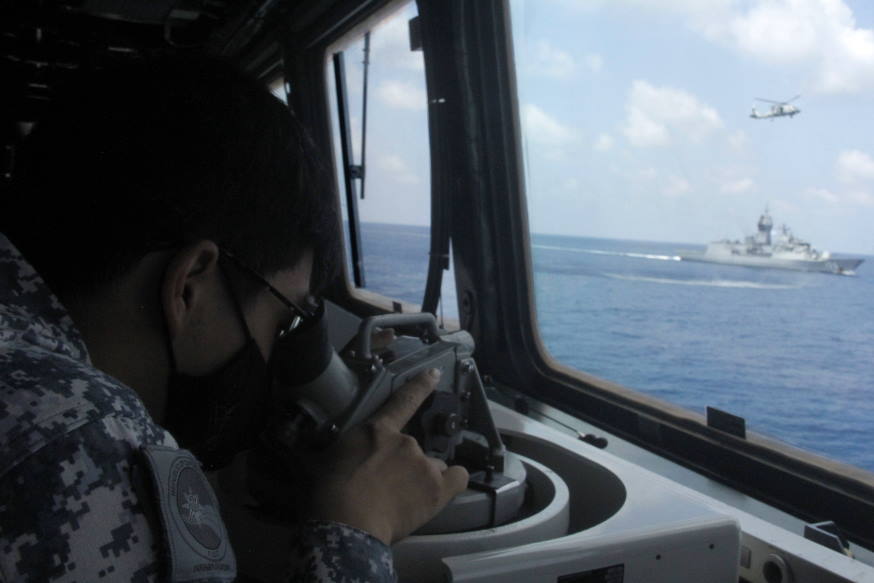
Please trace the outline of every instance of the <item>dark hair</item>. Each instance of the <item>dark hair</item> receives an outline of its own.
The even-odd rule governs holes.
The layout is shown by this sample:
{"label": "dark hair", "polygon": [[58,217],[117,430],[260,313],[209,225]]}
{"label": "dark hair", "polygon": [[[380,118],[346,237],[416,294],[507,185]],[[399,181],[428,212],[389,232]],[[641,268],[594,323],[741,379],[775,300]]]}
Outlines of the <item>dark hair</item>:
{"label": "dark hair", "polygon": [[292,113],[261,84],[228,64],[212,58],[189,58],[136,63],[124,68],[84,74],[56,102],[26,142],[0,221],[0,227],[59,295],[85,293],[122,275],[148,252],[206,238],[232,251],[252,268],[266,276],[297,264],[306,248],[314,251],[313,285],[319,288],[333,275],[337,224],[335,202],[326,189],[329,182],[303,129]]}

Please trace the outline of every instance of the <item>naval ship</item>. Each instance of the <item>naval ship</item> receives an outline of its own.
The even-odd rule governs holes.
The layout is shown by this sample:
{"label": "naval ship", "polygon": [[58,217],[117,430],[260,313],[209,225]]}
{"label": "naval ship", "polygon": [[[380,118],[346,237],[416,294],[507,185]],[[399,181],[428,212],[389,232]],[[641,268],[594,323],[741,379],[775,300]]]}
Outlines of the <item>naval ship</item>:
{"label": "naval ship", "polygon": [[794,236],[786,225],[781,226],[779,235],[772,241],[773,220],[766,209],[760,217],[757,225],[758,229],[755,235],[746,237],[743,241],[726,239],[709,243],[705,252],[685,255],[681,256],[682,260],[766,268],[772,268],[846,275],[853,275],[856,268],[865,260],[857,258],[835,258],[827,251],[820,251],[812,247],[810,243]]}

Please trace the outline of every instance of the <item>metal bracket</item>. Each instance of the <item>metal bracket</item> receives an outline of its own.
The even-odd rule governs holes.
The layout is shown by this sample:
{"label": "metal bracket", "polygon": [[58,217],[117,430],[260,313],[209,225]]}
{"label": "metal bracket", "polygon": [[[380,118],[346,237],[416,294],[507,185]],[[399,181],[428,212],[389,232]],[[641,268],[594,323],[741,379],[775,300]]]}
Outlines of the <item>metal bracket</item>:
{"label": "metal bracket", "polygon": [[822,521],[824,522],[806,524],[804,530],[804,537],[821,545],[846,555],[852,558],[853,554],[849,547],[849,543],[841,531],[833,521]]}
{"label": "metal bracket", "polygon": [[490,526],[494,527],[509,521],[515,516],[518,506],[514,501],[517,495],[516,490],[519,485],[518,481],[507,477],[502,474],[485,471],[480,471],[472,474],[469,479],[468,488],[488,493],[491,500],[491,519]]}

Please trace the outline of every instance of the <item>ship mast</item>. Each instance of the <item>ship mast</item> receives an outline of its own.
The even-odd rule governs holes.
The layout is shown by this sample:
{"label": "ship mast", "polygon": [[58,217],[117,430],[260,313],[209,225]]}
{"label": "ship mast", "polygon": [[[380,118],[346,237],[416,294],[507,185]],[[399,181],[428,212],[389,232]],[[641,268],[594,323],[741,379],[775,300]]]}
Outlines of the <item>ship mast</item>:
{"label": "ship mast", "polygon": [[773,222],[766,207],[758,222],[758,232],[756,236],[756,243],[760,245],[764,245],[771,246],[771,233],[773,225]]}

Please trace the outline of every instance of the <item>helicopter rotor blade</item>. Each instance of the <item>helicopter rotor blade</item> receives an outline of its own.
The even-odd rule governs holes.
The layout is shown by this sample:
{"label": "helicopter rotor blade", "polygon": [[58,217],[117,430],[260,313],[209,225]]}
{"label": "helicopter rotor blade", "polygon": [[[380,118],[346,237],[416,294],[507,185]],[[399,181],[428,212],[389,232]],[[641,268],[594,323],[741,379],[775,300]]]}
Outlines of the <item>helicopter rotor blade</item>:
{"label": "helicopter rotor blade", "polygon": [[788,100],[784,101],[777,101],[768,99],[760,98],[754,98],[757,100],[774,104],[779,105],[785,105],[790,103],[796,100],[802,96],[799,94]]}

